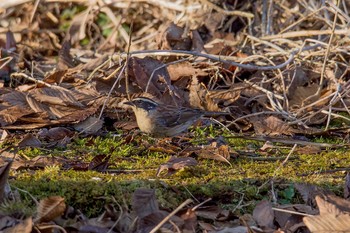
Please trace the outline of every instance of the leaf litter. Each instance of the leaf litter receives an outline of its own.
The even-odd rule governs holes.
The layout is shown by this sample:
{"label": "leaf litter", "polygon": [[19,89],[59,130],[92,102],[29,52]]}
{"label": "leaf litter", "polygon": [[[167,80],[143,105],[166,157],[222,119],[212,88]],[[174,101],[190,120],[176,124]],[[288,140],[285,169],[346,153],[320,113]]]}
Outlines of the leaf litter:
{"label": "leaf litter", "polygon": [[[27,148],[66,148],[75,138],[104,135],[108,126],[127,131],[125,143],[134,143],[134,134],[129,132],[135,128],[134,117],[121,103],[129,98],[146,94],[156,97],[169,105],[190,107],[229,113],[213,121],[221,125],[232,137],[273,143],[260,149],[269,156],[283,149],[280,145],[302,145],[290,152],[322,155],[322,150],[348,147],[349,118],[348,43],[347,30],[349,5],[345,0],[338,4],[334,1],[320,2],[311,0],[306,3],[298,1],[275,2],[271,1],[213,2],[206,0],[184,2],[149,1],[131,1],[127,3],[114,1],[107,4],[97,1],[74,3],[48,2],[36,4],[17,1],[0,3],[0,111],[1,143],[10,143],[19,131],[31,130],[21,134],[18,144],[3,149],[0,159],[2,165],[0,199],[11,199],[5,192],[8,176],[9,162],[13,159],[12,170],[44,168],[49,165],[63,164],[63,168],[107,172],[111,162],[111,152],[98,154],[88,163],[61,158],[38,156],[31,159],[20,157],[16,150]],[[295,186],[306,204],[292,207],[276,206],[275,201],[264,201],[257,205],[252,216],[238,222],[227,217],[235,215],[212,210],[211,214],[219,212],[220,217],[213,218],[209,221],[198,219],[198,213],[186,204],[185,213],[173,213],[160,209],[153,190],[139,190],[134,193],[132,211],[119,205],[119,210],[108,209],[100,219],[89,220],[74,229],[79,231],[106,232],[113,227],[115,232],[147,232],[152,230],[193,232],[199,229],[214,232],[315,232],[348,231],[349,211],[347,201],[312,186],[302,184]],[[204,159],[218,160],[232,166],[233,160],[242,156],[239,151],[215,137],[214,142],[207,139],[205,145],[196,146],[184,137],[175,142],[146,145],[146,150],[178,155],[158,167],[157,176],[166,170],[169,176],[183,169],[198,165]],[[63,197],[49,197],[40,202],[37,219],[48,222],[64,214]],[[14,217],[11,226],[0,226],[10,232],[31,232],[32,227],[41,229],[38,221],[28,217],[17,221]],[[320,143],[309,141],[319,135],[340,139],[341,143]],[[281,209],[295,211],[284,216],[275,213]],[[347,197],[349,192],[347,175],[344,193]],[[155,208],[143,209],[147,203]],[[288,155],[282,165],[292,158]],[[141,213],[147,209],[147,216]],[[316,207],[321,211],[314,213]],[[159,225],[164,218],[168,220]],[[215,209],[217,205],[208,205]],[[112,216],[106,217],[108,211]]]}

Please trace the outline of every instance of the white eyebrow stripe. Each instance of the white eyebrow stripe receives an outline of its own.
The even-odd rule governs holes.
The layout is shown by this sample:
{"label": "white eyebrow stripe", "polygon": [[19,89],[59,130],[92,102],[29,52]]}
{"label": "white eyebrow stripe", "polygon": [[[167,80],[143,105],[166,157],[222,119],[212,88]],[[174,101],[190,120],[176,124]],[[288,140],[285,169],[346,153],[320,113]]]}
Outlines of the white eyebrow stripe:
{"label": "white eyebrow stripe", "polygon": [[148,98],[143,97],[139,97],[137,98],[136,98],[132,101],[135,101],[140,100],[148,103],[154,105],[158,105],[156,106],[160,105],[156,102]]}

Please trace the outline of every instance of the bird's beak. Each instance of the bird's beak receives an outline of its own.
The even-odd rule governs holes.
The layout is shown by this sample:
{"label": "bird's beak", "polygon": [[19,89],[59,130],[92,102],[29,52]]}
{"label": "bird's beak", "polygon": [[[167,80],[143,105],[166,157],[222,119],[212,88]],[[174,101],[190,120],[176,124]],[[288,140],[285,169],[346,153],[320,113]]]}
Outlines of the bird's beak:
{"label": "bird's beak", "polygon": [[131,106],[135,106],[135,104],[131,101],[127,101],[123,103],[123,104]]}

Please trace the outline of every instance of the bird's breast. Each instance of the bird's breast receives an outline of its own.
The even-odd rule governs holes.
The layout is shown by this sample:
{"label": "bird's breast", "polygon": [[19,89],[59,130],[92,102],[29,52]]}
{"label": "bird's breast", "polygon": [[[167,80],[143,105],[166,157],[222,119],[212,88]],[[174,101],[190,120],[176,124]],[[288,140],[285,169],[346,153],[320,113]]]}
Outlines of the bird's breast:
{"label": "bird's breast", "polygon": [[139,111],[139,112],[134,115],[136,115],[136,119],[138,126],[142,132],[149,133],[151,134],[154,133],[155,127],[156,124],[153,122],[153,118],[149,116],[151,115],[149,114],[153,114],[147,111]]}

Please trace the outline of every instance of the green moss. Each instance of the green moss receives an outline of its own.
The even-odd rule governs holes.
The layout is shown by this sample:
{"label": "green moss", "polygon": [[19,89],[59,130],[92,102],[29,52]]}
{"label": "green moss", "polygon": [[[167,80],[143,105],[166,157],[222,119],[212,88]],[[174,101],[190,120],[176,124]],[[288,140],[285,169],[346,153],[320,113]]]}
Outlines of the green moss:
{"label": "green moss", "polygon": [[[301,200],[294,190],[293,183],[298,182],[307,182],[320,185],[339,193],[342,186],[344,174],[340,172],[334,173],[322,173],[323,171],[346,166],[350,163],[350,152],[345,150],[325,151],[319,154],[307,155],[293,155],[295,160],[289,160],[282,166],[283,160],[269,160],[275,156],[286,156],[291,149],[285,148],[275,153],[269,153],[261,154],[258,150],[264,143],[234,138],[227,139],[232,151],[238,151],[238,158],[230,160],[232,166],[225,163],[207,159],[197,159],[198,166],[185,168],[170,176],[164,175],[156,178],[156,172],[159,166],[165,163],[172,155],[159,152],[152,152],[146,148],[150,145],[157,145],[158,140],[142,135],[137,135],[131,143],[125,143],[123,137],[114,137],[109,134],[106,138],[101,137],[77,139],[65,149],[55,149],[51,151],[36,149],[25,149],[19,152],[28,157],[43,156],[65,157],[71,160],[88,163],[98,154],[111,155],[109,170],[110,174],[91,171],[82,171],[64,170],[59,166],[48,166],[44,170],[15,172],[11,175],[16,178],[9,181],[11,185],[25,190],[38,199],[53,195],[59,195],[65,198],[66,202],[89,216],[95,216],[102,212],[104,204],[109,202],[112,196],[120,203],[131,203],[132,194],[138,188],[155,188],[160,205],[164,208],[174,209],[186,199],[195,197],[199,202],[211,198],[217,203],[228,209],[235,209],[239,203],[245,207],[235,210],[243,213],[250,212],[258,200],[271,199],[271,191],[270,180],[274,178],[274,188],[277,193],[280,203],[294,203]],[[208,128],[195,129],[196,143],[201,142],[207,144],[211,140],[215,140],[215,132],[222,132],[214,128]],[[241,155],[239,151],[251,151],[260,158],[266,158],[266,161],[255,160]],[[21,193],[24,203],[34,204],[28,195]]]}

